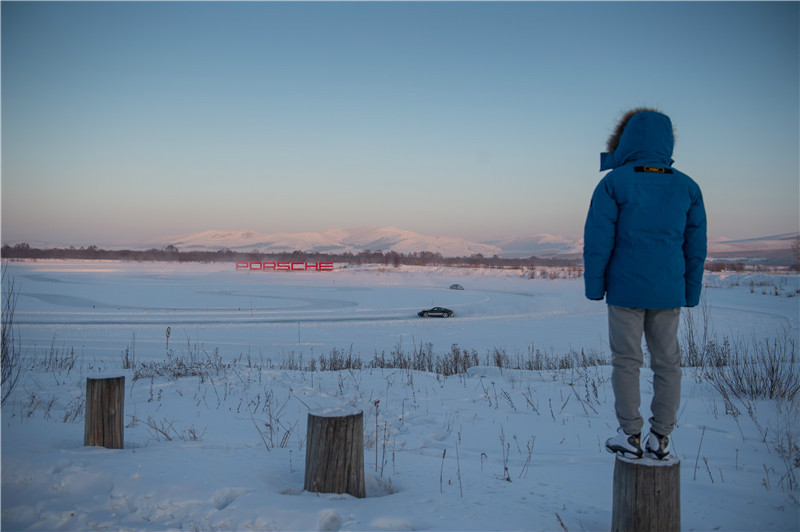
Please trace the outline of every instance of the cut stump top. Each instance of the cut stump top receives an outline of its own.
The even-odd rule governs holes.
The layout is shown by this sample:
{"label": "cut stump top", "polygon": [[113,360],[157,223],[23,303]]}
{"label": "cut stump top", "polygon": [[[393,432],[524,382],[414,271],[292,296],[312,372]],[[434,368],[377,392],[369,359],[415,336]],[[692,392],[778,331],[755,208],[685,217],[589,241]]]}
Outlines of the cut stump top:
{"label": "cut stump top", "polygon": [[636,466],[645,467],[663,467],[680,466],[680,460],[676,458],[671,458],[664,460],[660,460],[646,457],[638,458],[630,458],[619,455],[615,455],[617,460]]}

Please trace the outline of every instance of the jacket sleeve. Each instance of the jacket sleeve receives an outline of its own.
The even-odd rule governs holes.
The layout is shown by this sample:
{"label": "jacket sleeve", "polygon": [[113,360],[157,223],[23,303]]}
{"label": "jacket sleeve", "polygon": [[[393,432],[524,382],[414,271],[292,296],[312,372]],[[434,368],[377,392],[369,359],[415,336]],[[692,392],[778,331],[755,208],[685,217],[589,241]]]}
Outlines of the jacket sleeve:
{"label": "jacket sleeve", "polygon": [[591,202],[584,229],[584,248],[583,252],[584,264],[585,296],[591,300],[602,300],[606,293],[605,273],[614,247],[617,218],[619,209],[615,199],[607,176],[598,185],[595,190]]}
{"label": "jacket sleeve", "polygon": [[685,279],[686,295],[686,306],[691,308],[699,304],[702,287],[702,280],[707,249],[707,220],[701,191],[698,186],[695,191],[695,196],[687,215],[687,223],[684,236]]}

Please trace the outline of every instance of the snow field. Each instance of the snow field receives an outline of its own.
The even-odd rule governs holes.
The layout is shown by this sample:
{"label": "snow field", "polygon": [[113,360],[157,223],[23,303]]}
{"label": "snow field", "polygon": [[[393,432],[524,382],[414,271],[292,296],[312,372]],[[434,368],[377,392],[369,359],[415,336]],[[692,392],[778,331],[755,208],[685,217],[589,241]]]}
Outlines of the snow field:
{"label": "snow field", "polygon": [[[572,348],[603,352],[604,306],[582,301],[582,280],[519,279],[519,272],[363,269],[339,272],[321,284],[318,277],[286,278],[266,285],[239,278],[216,265],[44,264],[12,264],[19,288],[19,333],[26,350],[39,352],[37,369],[28,370],[2,409],[2,529],[11,530],[564,530],[608,530],[611,520],[613,458],[601,443],[616,430],[609,366],[526,372],[480,366],[450,377],[400,369],[371,369],[332,371],[284,371],[267,364],[291,353],[325,355],[332,348],[355,351],[366,361],[378,350],[389,352],[399,341],[404,350],[431,340],[437,354],[446,354],[452,342],[477,351],[482,359],[494,347],[525,353],[532,343],[560,355]],[[796,530],[800,524],[799,491],[788,489],[791,468],[774,449],[800,430],[797,402],[764,400],[726,401],[695,368],[686,368],[675,446],[681,463],[683,529],[690,530]],[[364,412],[367,498],[303,492],[306,420],[309,410],[356,407]],[[747,284],[723,284],[706,291],[712,333],[762,339],[785,331],[797,339],[798,316],[797,277],[776,278],[781,295],[751,293]],[[200,376],[136,378],[134,370],[122,368],[120,353],[132,343],[130,328],[114,314],[116,300],[144,325],[134,326],[137,363],[165,359],[164,323],[134,306],[156,297],[180,301],[171,317],[204,319],[204,303],[219,300],[213,319],[226,323],[174,325],[170,343],[175,359],[218,352],[224,361]],[[87,375],[126,375],[124,450],[83,447],[82,401]],[[273,321],[293,305],[302,323],[232,323],[230,305],[241,303],[234,291],[265,300],[252,310]],[[452,294],[456,316],[448,320],[406,317],[427,304],[415,305],[417,298],[447,297],[451,278],[468,289]],[[45,360],[54,331],[57,351],[83,339],[73,366]],[[72,296],[111,306],[100,317],[76,306]],[[651,390],[649,369],[641,373],[645,418]],[[336,322],[330,317],[359,310],[370,316]],[[31,346],[25,335],[51,340]],[[91,345],[101,346],[112,354],[96,355]],[[217,295],[199,294],[215,282]],[[356,304],[330,308],[332,299]],[[192,329],[189,342],[180,333]]]}
{"label": "snow field", "polygon": [[[333,348],[352,350],[365,358],[400,344],[407,350],[427,342],[447,351],[452,343],[482,352],[500,346],[511,352],[526,352],[546,329],[554,339],[545,347],[567,352],[571,345],[599,344],[605,308],[583,301],[581,292],[563,289],[562,282],[575,286],[575,281],[527,282],[518,270],[507,272],[454,269],[442,271],[408,267],[381,269],[350,268],[334,272],[236,272],[230,264],[201,265],[116,263],[95,265],[45,263],[10,264],[11,274],[20,266],[17,284],[23,287],[15,321],[27,330],[22,339],[27,347],[49,348],[55,337],[56,345],[69,345],[87,358],[116,358],[123,347],[135,347],[139,358],[162,358],[166,351],[165,327],[171,327],[170,343],[175,350],[182,344],[198,342],[234,357],[242,353],[273,358],[291,353],[322,354]],[[417,318],[417,311],[439,305],[454,309],[457,318],[446,325]],[[468,291],[449,290],[450,281],[468,285]],[[595,327],[576,326],[588,316]],[[577,325],[569,332],[561,330],[572,319]],[[532,317],[542,324],[541,330],[532,330]]]}

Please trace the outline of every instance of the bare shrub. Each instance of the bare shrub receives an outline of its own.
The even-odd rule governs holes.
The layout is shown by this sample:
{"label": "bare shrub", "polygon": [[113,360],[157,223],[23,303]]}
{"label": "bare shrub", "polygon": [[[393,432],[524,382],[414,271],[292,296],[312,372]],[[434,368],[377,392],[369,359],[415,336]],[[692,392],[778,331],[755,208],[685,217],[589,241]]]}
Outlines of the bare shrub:
{"label": "bare shrub", "polygon": [[207,429],[198,430],[195,426],[179,429],[175,427],[175,421],[170,420],[165,417],[160,420],[149,417],[144,421],[132,415],[132,420],[129,426],[133,426],[139,422],[143,422],[150,435],[157,441],[171,441],[176,438],[181,441],[198,441],[202,439]]}
{"label": "bare shrub", "polygon": [[532,346],[528,348],[527,357],[518,354],[515,361],[509,361],[505,367],[516,369],[535,371],[548,370],[560,370],[598,366],[610,364],[610,360],[603,355],[594,350],[587,351],[583,349],[579,351],[571,349],[569,353],[558,355],[552,352],[548,354]]}
{"label": "bare shrub", "polygon": [[352,344],[349,351],[346,356],[342,351],[336,348],[332,349],[326,358],[323,354],[319,358],[319,369],[322,371],[359,370],[363,368],[363,363],[359,357],[353,355]]}
{"label": "bare shrub", "polygon": [[173,380],[184,377],[200,376],[201,382],[212,376],[227,376],[229,371],[235,367],[236,361],[225,362],[219,352],[218,348],[209,353],[200,347],[187,342],[189,348],[187,352],[179,356],[174,355],[170,350],[166,360],[154,360],[135,364],[133,377],[134,381],[144,378],[166,377]]}
{"label": "bare shrub", "polygon": [[75,352],[74,347],[57,347],[55,337],[53,337],[49,350],[41,354],[35,350],[28,365],[34,370],[48,372],[52,373],[58,383],[60,375],[62,377],[69,375],[81,358]]}
{"label": "bare shrub", "polygon": [[545,353],[533,347],[529,348],[527,354],[518,353],[510,356],[505,349],[499,348],[490,349],[482,360],[475,349],[462,348],[457,344],[452,344],[448,353],[436,354],[432,343],[428,342],[415,346],[409,354],[398,343],[388,354],[384,351],[375,354],[370,362],[362,363],[359,357],[350,353],[345,358],[340,351],[334,349],[328,357],[318,357],[319,364],[314,366],[298,364],[298,360],[293,356],[279,368],[328,371],[333,370],[370,368],[371,369],[400,369],[433,373],[444,376],[448,376],[466,373],[469,368],[482,365],[515,370],[559,370],[597,366],[609,364],[609,359],[594,350],[573,350],[565,354]]}
{"label": "bare shrub", "polygon": [[132,335],[132,342],[131,346],[126,347],[124,351],[121,354],[121,359],[122,369],[134,369],[136,362],[135,339],[135,331]]}
{"label": "bare shrub", "polygon": [[797,366],[797,348],[795,339],[786,331],[780,338],[767,339],[760,342],[754,339],[749,343],[742,341],[729,342],[726,338],[722,348],[723,352],[724,364],[705,366],[706,376],[714,387],[721,393],[727,393],[739,399],[783,399],[794,402],[800,391],[800,372]]}
{"label": "bare shrub", "polygon": [[457,344],[452,344],[450,352],[441,357],[437,358],[436,368],[436,372],[446,376],[464,373],[471,367],[478,366],[479,364],[478,354],[476,350],[461,349]]}
{"label": "bare shrub", "polygon": [[2,392],[0,404],[4,404],[16,385],[20,377],[22,361],[18,343],[17,333],[14,328],[14,316],[18,295],[18,290],[13,279],[7,281],[6,269],[2,268],[3,297],[2,306],[2,358],[0,362],[0,368],[2,368],[2,382],[0,388]]}
{"label": "bare shrub", "polygon": [[730,353],[729,339],[724,338],[721,344],[715,338],[712,330],[709,310],[707,301],[703,299],[698,307],[682,309],[683,335],[681,349],[681,367],[695,367],[704,368],[713,366],[719,367],[727,364],[727,359]]}

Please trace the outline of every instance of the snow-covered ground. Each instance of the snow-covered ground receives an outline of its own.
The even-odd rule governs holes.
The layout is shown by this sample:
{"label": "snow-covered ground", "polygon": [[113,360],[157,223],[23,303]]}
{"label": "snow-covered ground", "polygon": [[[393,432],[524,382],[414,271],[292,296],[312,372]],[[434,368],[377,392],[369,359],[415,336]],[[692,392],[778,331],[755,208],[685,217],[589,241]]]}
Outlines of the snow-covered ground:
{"label": "snow-covered ground", "polygon": [[[190,264],[40,261],[8,263],[5,276],[20,291],[13,320],[27,369],[2,409],[2,530],[609,530],[611,523],[613,457],[604,451],[602,441],[616,431],[608,365],[537,371],[499,369],[488,364],[497,350],[520,362],[539,351],[554,359],[579,351],[607,358],[605,305],[583,299],[583,281],[568,270],[520,271],[368,266],[339,268],[332,272],[240,272],[231,264]],[[684,368],[683,402],[673,442],[680,458],[683,530],[800,530],[797,452],[779,452],[800,443],[800,410],[796,401],[725,399],[696,368]],[[797,342],[800,322],[800,283],[796,275],[707,274],[703,307],[691,312],[696,331],[707,325],[710,338],[752,345],[783,338]],[[308,410],[354,406],[364,411],[367,499],[302,491]],[[369,362],[376,356],[427,350],[445,358],[454,346],[478,355],[480,365],[453,376],[398,369],[320,371],[280,369],[290,360],[307,362],[338,352]],[[124,450],[82,446],[85,377],[126,375]],[[205,363],[203,375],[174,378],[166,374],[147,377],[135,368],[180,359]],[[439,305],[456,311],[451,319],[417,318],[418,310]],[[648,416],[650,371],[642,371],[643,411]],[[463,291],[447,288],[455,282],[465,286]]]}

